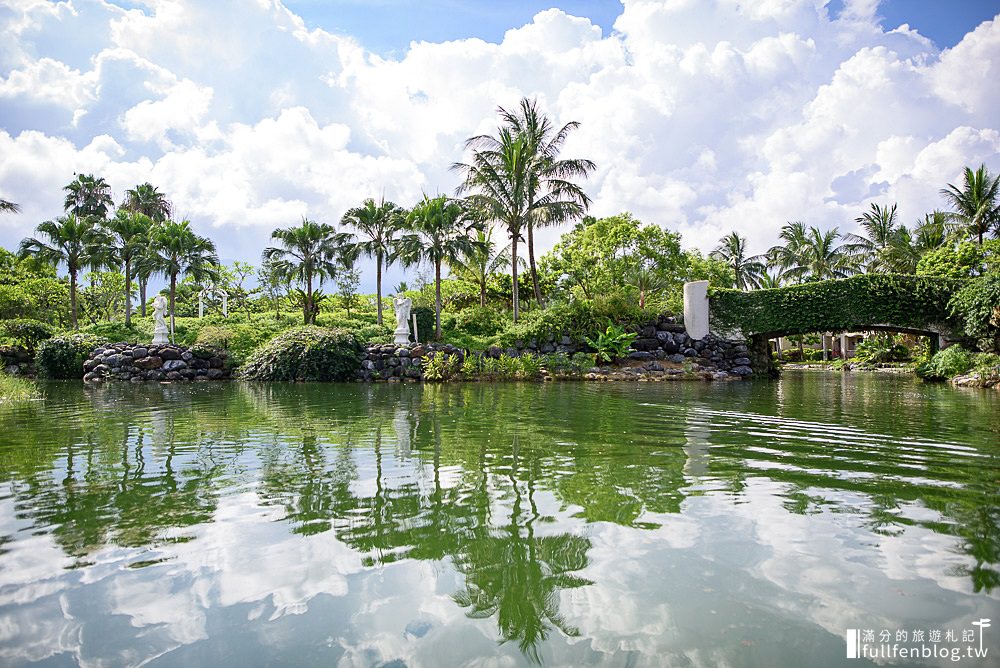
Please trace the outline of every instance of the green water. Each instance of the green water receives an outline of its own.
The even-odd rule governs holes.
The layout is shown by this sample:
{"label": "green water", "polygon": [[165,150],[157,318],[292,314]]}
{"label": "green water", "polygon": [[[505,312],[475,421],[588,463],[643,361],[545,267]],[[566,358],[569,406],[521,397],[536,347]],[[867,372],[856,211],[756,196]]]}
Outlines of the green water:
{"label": "green water", "polygon": [[559,384],[414,386],[194,384],[88,387],[72,384],[44,385],[45,399],[22,408],[0,408],[0,666],[303,666],[728,665],[735,666],[866,665],[845,657],[845,629],[964,629],[981,617],[996,622],[983,636],[992,659],[957,665],[994,665],[1000,644],[1000,392],[923,385],[907,377],[792,373],[774,383]]}

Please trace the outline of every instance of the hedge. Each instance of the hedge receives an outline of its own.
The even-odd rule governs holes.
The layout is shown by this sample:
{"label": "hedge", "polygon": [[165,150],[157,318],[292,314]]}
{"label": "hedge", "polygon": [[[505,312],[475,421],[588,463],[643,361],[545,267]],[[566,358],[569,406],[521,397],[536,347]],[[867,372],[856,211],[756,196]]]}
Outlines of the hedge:
{"label": "hedge", "polygon": [[101,338],[87,334],[73,334],[62,336],[54,337],[44,341],[39,345],[36,357],[36,364],[40,377],[54,379],[73,379],[82,378],[84,374],[83,364],[93,350],[103,342]]}
{"label": "hedge", "polygon": [[961,321],[950,313],[949,300],[968,281],[960,279],[908,275],[866,274],[840,280],[821,281],[780,288],[745,292],[737,290],[716,288],[710,292],[710,311],[713,330],[719,332],[741,331],[744,335],[763,334],[772,336],[823,331],[841,331],[859,329],[878,324],[889,324],[904,328],[925,329],[930,325],[941,325],[957,333],[962,333]]}
{"label": "hedge", "polygon": [[276,336],[249,357],[240,374],[241,379],[257,381],[339,381],[353,379],[363,356],[362,347],[354,334],[348,331],[311,326],[303,326],[286,331]]}

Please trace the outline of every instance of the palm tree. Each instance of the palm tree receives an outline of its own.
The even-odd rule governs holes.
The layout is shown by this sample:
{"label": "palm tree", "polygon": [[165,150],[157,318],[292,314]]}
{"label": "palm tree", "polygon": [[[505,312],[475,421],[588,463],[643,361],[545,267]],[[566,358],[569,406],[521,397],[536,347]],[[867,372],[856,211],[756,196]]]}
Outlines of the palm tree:
{"label": "palm tree", "polygon": [[196,280],[213,279],[215,268],[219,263],[214,243],[207,238],[198,235],[191,229],[189,220],[179,221],[167,221],[153,230],[151,234],[149,249],[145,262],[152,270],[169,278],[170,329],[173,335],[175,316],[175,299],[177,279],[179,275],[191,274]]}
{"label": "palm tree", "polygon": [[[125,282],[125,325],[130,326],[132,309],[131,298],[131,282],[134,275],[135,263],[143,257],[149,245],[150,234],[153,228],[153,222],[148,215],[121,207],[114,217],[104,225],[116,245],[115,254],[118,260],[123,263]],[[146,295],[142,294],[143,302]]]}
{"label": "palm tree", "polygon": [[449,262],[449,267],[452,273],[459,277],[477,285],[479,289],[480,307],[486,307],[487,284],[490,277],[506,267],[510,262],[510,248],[509,244],[498,253],[494,253],[494,244],[492,240],[493,230],[491,226],[474,230],[474,239],[476,246],[468,253],[455,258]]}
{"label": "palm tree", "polygon": [[20,211],[20,206],[16,203],[2,199],[0,199],[0,212],[19,213]]}
{"label": "palm tree", "polygon": [[296,280],[305,286],[303,305],[304,324],[314,323],[316,314],[313,285],[315,280],[321,285],[326,278],[333,279],[341,268],[350,264],[352,255],[351,242],[353,235],[346,233],[338,233],[332,225],[320,224],[303,217],[301,225],[272,231],[271,238],[280,242],[281,247],[268,247],[263,251],[262,259],[271,266],[277,275],[286,280]]}
{"label": "palm tree", "polygon": [[821,280],[846,277],[854,273],[856,266],[852,258],[845,253],[842,248],[835,246],[835,242],[841,236],[836,228],[825,233],[821,232],[817,227],[807,227],[800,221],[786,223],[782,228],[779,237],[785,242],[770,248],[766,255],[769,266],[778,269],[778,279],[799,282],[810,280]]}
{"label": "palm tree", "polygon": [[976,236],[981,246],[984,235],[992,229],[995,236],[1000,236],[1000,175],[991,179],[988,171],[983,163],[974,173],[968,166],[964,170],[964,184],[962,190],[951,184],[940,191],[954,211],[947,214],[951,220],[961,225],[970,236]]}
{"label": "palm tree", "polygon": [[66,263],[70,279],[71,319],[73,329],[78,329],[77,294],[78,273],[81,269],[99,263],[104,254],[108,240],[95,223],[93,217],[70,214],[52,221],[42,222],[35,231],[43,240],[36,238],[25,239],[20,243],[19,254],[22,258],[31,256],[51,265]]}
{"label": "palm tree", "polygon": [[724,262],[734,270],[736,288],[742,290],[748,290],[758,287],[762,276],[766,275],[766,265],[764,261],[764,256],[759,255],[746,257],[746,239],[734,231],[720,239],[720,245],[709,255]]}
{"label": "palm tree", "polygon": [[481,135],[466,140],[466,148],[474,150],[471,163],[456,163],[451,168],[462,173],[464,179],[456,194],[471,193],[467,198],[468,207],[482,222],[493,221],[505,226],[511,239],[513,316],[515,323],[519,315],[517,249],[523,230],[527,233],[529,262],[536,300],[543,308],[544,302],[537,279],[534,256],[533,233],[535,227],[562,223],[583,216],[591,201],[571,179],[586,176],[596,168],[592,161],[581,159],[558,159],[558,155],[569,133],[580,125],[573,121],[556,131],[548,117],[538,111],[535,101],[524,98],[515,113],[498,108],[503,123],[496,136]]}
{"label": "palm tree", "polygon": [[100,220],[106,219],[109,210],[114,204],[111,194],[111,188],[103,177],[97,177],[91,175],[78,174],[76,179],[63,188],[66,193],[63,209],[80,217],[92,216]]}
{"label": "palm tree", "polygon": [[903,247],[901,242],[908,241],[908,232],[900,233],[904,228],[896,224],[897,210],[896,202],[891,207],[884,207],[872,202],[870,209],[855,220],[861,227],[864,232],[863,236],[848,234],[844,236],[845,243],[842,250],[852,257],[860,266],[864,266],[868,272],[888,272],[894,270],[893,254]]}
{"label": "palm tree", "polygon": [[156,187],[147,182],[136,186],[131,189],[125,191],[125,199],[121,208],[143,214],[153,221],[160,222],[167,220],[171,214],[172,206],[165,194],[161,193]]}
{"label": "palm tree", "polygon": [[368,240],[355,242],[354,250],[356,254],[374,258],[376,262],[377,274],[376,286],[377,290],[377,324],[383,324],[382,283],[382,275],[383,263],[392,263],[395,235],[403,225],[405,214],[402,208],[392,202],[381,199],[377,205],[373,198],[367,198],[361,206],[353,208],[347,211],[342,218],[341,225],[349,225],[366,236]]}
{"label": "palm tree", "polygon": [[425,260],[433,264],[435,272],[435,298],[436,338],[441,339],[441,268],[443,263],[453,263],[463,256],[475,252],[479,242],[472,239],[463,225],[463,211],[461,206],[443,196],[430,198],[425,195],[423,200],[414,206],[406,218],[407,227],[411,232],[397,240],[397,255],[404,265],[411,266]]}

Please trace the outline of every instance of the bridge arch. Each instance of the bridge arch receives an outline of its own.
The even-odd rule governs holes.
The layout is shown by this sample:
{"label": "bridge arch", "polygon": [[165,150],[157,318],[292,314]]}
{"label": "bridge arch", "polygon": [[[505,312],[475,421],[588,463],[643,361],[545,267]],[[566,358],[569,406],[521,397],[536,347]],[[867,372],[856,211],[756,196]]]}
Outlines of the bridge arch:
{"label": "bridge arch", "polygon": [[928,336],[944,345],[965,338],[960,323],[952,317],[948,304],[953,294],[964,285],[965,280],[911,275],[864,274],[845,279],[813,282],[774,289],[747,291],[728,289],[709,289],[706,281],[685,284],[685,325],[691,338],[700,339],[711,333],[722,338],[748,340],[763,364],[766,353],[766,367],[771,364],[766,342],[772,338],[817,332],[871,331],[876,330],[900,332]]}

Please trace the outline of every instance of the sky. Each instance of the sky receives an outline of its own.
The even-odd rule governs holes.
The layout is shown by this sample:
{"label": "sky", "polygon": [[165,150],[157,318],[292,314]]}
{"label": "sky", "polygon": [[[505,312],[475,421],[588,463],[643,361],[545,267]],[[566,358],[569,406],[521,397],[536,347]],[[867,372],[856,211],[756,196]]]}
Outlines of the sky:
{"label": "sky", "polygon": [[[294,225],[304,216],[331,224],[367,197],[382,196],[409,207],[424,194],[453,193],[458,179],[448,166],[462,159],[465,138],[497,129],[497,106],[511,107],[528,95],[557,123],[579,121],[562,155],[593,159],[598,169],[583,184],[598,217],[630,210],[638,219],[681,233],[683,246],[709,251],[732,229],[747,237],[751,253],[768,249],[787,220],[855,232],[855,219],[872,203],[898,203],[901,221],[910,225],[943,203],[938,190],[959,180],[964,166],[1000,167],[1000,0],[566,0],[507,2],[440,0],[68,0],[0,0],[0,197],[21,204],[21,214],[0,214],[0,245],[12,249],[41,222],[62,214],[63,187],[79,172],[104,176],[119,200],[126,189],[147,180],[161,189],[199,232],[216,240],[222,259],[258,261],[273,228]],[[552,246],[563,228],[539,234],[542,250]],[[362,290],[372,290],[375,272],[363,263]],[[389,284],[413,275],[396,267],[386,276]]]}

